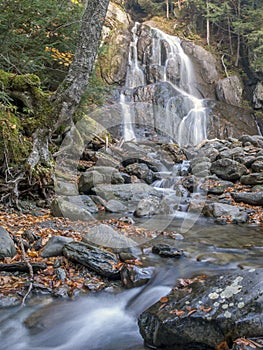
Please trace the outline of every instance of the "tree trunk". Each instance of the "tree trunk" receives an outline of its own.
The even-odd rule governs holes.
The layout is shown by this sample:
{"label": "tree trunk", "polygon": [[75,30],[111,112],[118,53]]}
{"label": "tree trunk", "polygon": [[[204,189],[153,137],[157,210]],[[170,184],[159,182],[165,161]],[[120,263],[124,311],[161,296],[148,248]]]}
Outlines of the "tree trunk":
{"label": "tree trunk", "polygon": [[75,52],[73,62],[70,67],[67,75],[55,94],[54,97],[56,124],[55,125],[55,129],[62,125],[66,126],[72,124],[73,117],[88,83],[90,74],[92,73],[93,68],[99,45],[99,41],[110,0],[88,0],[87,6],[83,16],[77,47]]}
{"label": "tree trunk", "polygon": [[208,0],[206,1],[207,17],[206,21],[207,37],[207,44],[209,47],[210,43],[210,28],[209,13],[209,2]]}
{"label": "tree trunk", "polygon": [[168,20],[169,18],[169,0],[166,0],[166,16]]}
{"label": "tree trunk", "polygon": [[[241,36],[240,32],[240,28],[238,28],[237,37],[237,48],[236,57],[235,66],[238,67],[240,55]],[[239,21],[240,21],[241,11],[241,9],[240,0],[238,0],[237,7],[237,16]]]}

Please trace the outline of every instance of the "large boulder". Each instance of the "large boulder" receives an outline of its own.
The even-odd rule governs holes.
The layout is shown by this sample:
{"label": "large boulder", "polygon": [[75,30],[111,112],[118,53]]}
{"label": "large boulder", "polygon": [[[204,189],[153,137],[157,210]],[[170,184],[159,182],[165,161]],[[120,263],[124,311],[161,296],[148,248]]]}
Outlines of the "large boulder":
{"label": "large boulder", "polygon": [[210,277],[202,281],[195,282],[182,288],[175,288],[168,296],[163,298],[158,302],[142,313],[139,318],[139,327],[146,344],[151,347],[170,349],[207,350],[214,350],[222,342],[226,341],[230,348],[235,339],[241,337],[260,337],[263,333],[263,269],[241,271]]}
{"label": "large boulder", "polygon": [[54,199],[53,200],[51,204],[51,214],[56,217],[64,217],[69,219],[73,221],[81,220],[82,221],[93,221],[94,219],[91,213],[85,208],[76,204],[74,204],[66,200],[62,197],[63,198],[59,197]]}
{"label": "large boulder", "polygon": [[247,204],[254,205],[258,206],[263,205],[263,193],[262,191],[260,192],[237,192],[231,193],[231,194],[233,198],[236,202],[242,202]]}
{"label": "large boulder", "polygon": [[89,194],[92,188],[100,184],[118,184],[124,183],[124,179],[116,168],[107,166],[94,166],[96,167],[89,168],[85,173],[80,176],[79,181],[78,187],[81,194],[82,193]]}
{"label": "large boulder", "polygon": [[242,176],[240,180],[242,184],[247,185],[254,185],[263,184],[263,172],[259,173],[256,173],[245,175]]}
{"label": "large boulder", "polygon": [[212,163],[212,165],[210,169],[211,173],[215,174],[219,177],[225,180],[227,180],[234,181],[239,179],[242,175],[246,174],[247,170],[247,168],[242,164],[233,160],[226,158],[222,159],[220,159]]}
{"label": "large boulder", "polygon": [[119,230],[115,229],[112,227],[108,225],[104,224],[100,224],[93,227],[87,232],[83,238],[83,242],[88,243],[92,243],[101,246],[116,248],[124,248],[131,247],[137,245],[137,243],[131,239],[127,237]]}
{"label": "large boulder", "polygon": [[16,253],[16,248],[14,243],[8,232],[2,227],[0,225],[0,259],[4,259],[6,257],[13,257]]}
{"label": "large boulder", "polygon": [[243,88],[242,83],[238,76],[234,75],[223,79],[220,79],[217,84],[216,90],[218,99],[221,101],[225,102],[228,104],[236,106],[240,106],[242,101]]}
{"label": "large boulder", "polygon": [[127,209],[134,210],[136,207],[138,202],[142,199],[151,196],[158,198],[162,196],[157,190],[150,186],[146,184],[142,183],[134,183],[132,184],[105,185],[97,186],[93,189],[96,194],[102,198],[107,201],[114,199],[120,201],[129,208]]}

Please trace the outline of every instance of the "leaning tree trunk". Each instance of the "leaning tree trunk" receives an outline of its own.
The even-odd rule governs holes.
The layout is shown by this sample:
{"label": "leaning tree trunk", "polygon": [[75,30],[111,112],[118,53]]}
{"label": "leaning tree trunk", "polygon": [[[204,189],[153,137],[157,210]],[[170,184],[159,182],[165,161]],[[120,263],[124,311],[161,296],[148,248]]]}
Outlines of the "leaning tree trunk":
{"label": "leaning tree trunk", "polygon": [[83,16],[77,47],[75,52],[73,62],[70,67],[67,75],[54,96],[54,102],[56,106],[55,112],[56,114],[56,122],[55,127],[57,128],[61,125],[70,125],[72,122],[74,114],[78,106],[89,81],[89,77],[92,72],[99,45],[99,41],[100,37],[110,0],[88,0],[87,6]]}
{"label": "leaning tree trunk", "polygon": [[62,125],[65,127],[72,125],[73,117],[87,86],[94,64],[98,50],[100,37],[110,0],[88,0],[86,8],[82,18],[80,31],[76,49],[73,61],[65,78],[54,95],[51,98],[50,102],[52,106],[52,121],[49,127],[44,127],[36,131],[33,136],[33,150],[28,160],[28,164],[32,169],[39,163],[45,163],[49,159],[48,150],[48,142],[51,133],[58,129]]}

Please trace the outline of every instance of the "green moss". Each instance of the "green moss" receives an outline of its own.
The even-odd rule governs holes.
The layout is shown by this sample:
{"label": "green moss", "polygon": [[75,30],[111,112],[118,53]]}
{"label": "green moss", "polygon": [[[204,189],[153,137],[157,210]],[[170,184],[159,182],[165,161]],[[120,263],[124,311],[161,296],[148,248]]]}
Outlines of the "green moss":
{"label": "green moss", "polygon": [[2,162],[5,161],[8,163],[9,167],[18,165],[22,163],[28,156],[32,148],[32,140],[28,137],[23,134],[23,128],[20,119],[13,114],[8,111],[2,109],[0,112],[0,132],[1,136],[0,141],[0,159]]}

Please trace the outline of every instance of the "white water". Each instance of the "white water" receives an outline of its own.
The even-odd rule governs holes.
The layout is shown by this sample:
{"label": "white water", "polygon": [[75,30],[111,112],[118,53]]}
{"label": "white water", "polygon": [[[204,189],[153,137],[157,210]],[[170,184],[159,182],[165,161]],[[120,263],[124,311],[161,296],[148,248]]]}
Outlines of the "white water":
{"label": "white water", "polygon": [[[191,145],[195,145],[207,138],[207,110],[196,87],[195,75],[192,62],[183,49],[179,38],[166,34],[157,28],[152,28],[151,31],[152,40],[151,45],[151,54],[149,65],[154,65],[158,71],[156,78],[157,82],[169,82],[175,91],[175,96],[171,97],[165,106],[158,106],[157,112],[153,109],[153,113],[159,113],[164,114],[165,121],[160,127],[160,130],[169,135],[181,146]],[[138,60],[138,49],[137,47],[139,38],[137,34],[139,26],[137,22],[132,30],[132,40],[130,46],[125,88],[131,90],[135,88],[146,84],[146,65]],[[120,100],[123,116],[124,134],[123,136],[125,141],[135,140],[135,133],[133,129],[134,121],[134,109],[137,102],[127,102],[123,93],[121,93]],[[148,113],[147,107],[144,113]]]}

